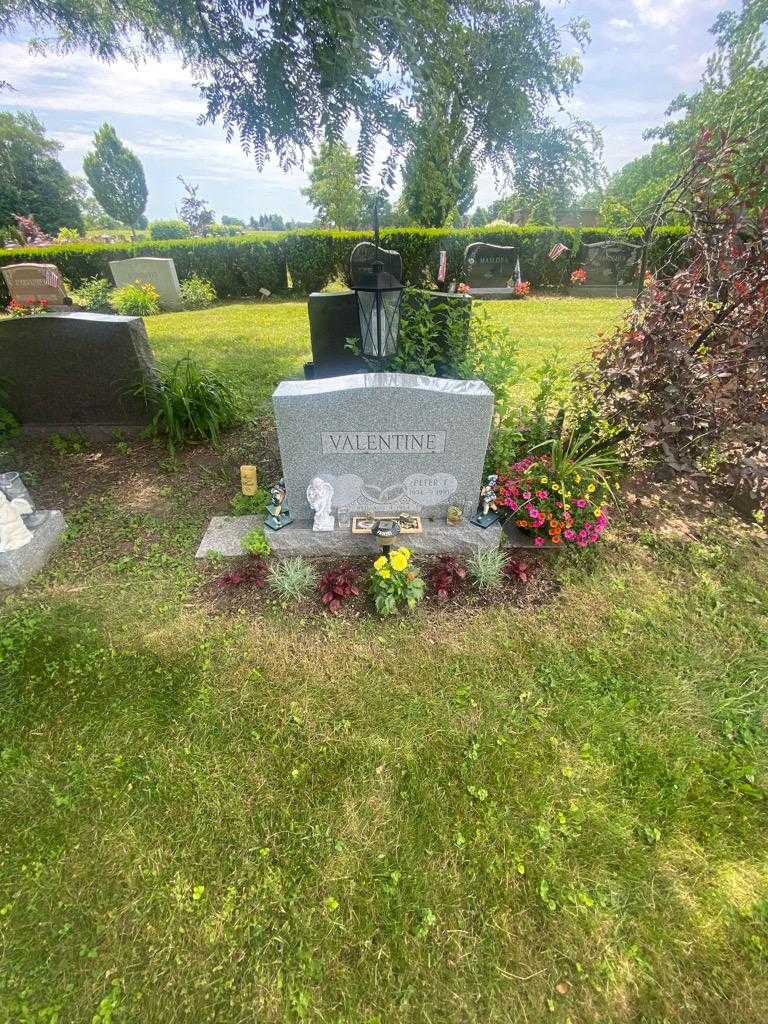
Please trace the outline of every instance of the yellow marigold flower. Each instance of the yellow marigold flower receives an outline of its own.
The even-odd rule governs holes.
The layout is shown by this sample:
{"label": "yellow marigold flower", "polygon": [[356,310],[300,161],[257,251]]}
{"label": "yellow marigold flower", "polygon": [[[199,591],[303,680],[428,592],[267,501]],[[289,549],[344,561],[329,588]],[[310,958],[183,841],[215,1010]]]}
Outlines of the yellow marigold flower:
{"label": "yellow marigold flower", "polygon": [[403,546],[399,548],[399,552],[403,554],[406,558],[410,558],[411,554],[412,553],[410,549],[404,546]]}
{"label": "yellow marigold flower", "polygon": [[553,484],[552,485],[552,490],[555,491],[559,491],[560,489],[559,484],[555,483]]}
{"label": "yellow marigold flower", "polygon": [[578,474],[575,474],[575,481],[576,483],[580,483],[582,478],[580,474],[576,473]]}
{"label": "yellow marigold flower", "polygon": [[587,487],[587,492],[589,493],[593,493],[596,489],[595,485],[590,483]]}
{"label": "yellow marigold flower", "polygon": [[540,483],[544,484],[547,483],[548,478],[546,476],[542,476],[540,479]]}
{"label": "yellow marigold flower", "polygon": [[401,551],[397,550],[390,555],[390,561],[392,568],[397,571],[401,571],[405,570],[408,564],[408,559]]}
{"label": "yellow marigold flower", "polygon": [[594,510],[595,517],[596,516],[601,516],[603,512],[602,508],[597,506]]}
{"label": "yellow marigold flower", "polygon": [[387,567],[387,561],[386,557],[382,555],[374,563],[374,568],[379,572],[383,569]]}
{"label": "yellow marigold flower", "polygon": [[384,579],[391,579],[391,572],[387,567],[382,569],[378,570],[380,577]]}

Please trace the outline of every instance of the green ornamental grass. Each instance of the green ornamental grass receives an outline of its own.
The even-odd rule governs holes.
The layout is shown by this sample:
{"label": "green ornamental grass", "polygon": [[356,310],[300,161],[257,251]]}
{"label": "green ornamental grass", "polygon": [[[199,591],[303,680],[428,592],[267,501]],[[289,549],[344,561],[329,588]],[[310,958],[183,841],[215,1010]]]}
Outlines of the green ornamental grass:
{"label": "green ornamental grass", "polygon": [[304,599],[317,585],[319,574],[316,568],[302,557],[298,556],[271,564],[267,574],[267,582],[275,594],[282,602],[291,603],[297,603]]}

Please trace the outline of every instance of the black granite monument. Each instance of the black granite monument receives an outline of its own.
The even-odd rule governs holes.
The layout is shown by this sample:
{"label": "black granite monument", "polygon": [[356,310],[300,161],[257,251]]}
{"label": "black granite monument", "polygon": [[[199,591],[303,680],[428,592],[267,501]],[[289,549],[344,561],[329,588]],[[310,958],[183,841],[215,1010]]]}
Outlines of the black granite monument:
{"label": "black granite monument", "polygon": [[465,250],[463,261],[465,283],[469,286],[471,297],[500,299],[516,297],[514,287],[517,275],[518,253],[514,247],[501,246],[483,242],[469,244]]}
{"label": "black granite monument", "polygon": [[587,274],[585,284],[573,286],[571,290],[572,294],[596,297],[632,297],[636,294],[642,246],[620,241],[608,240],[594,243],[587,243],[582,246],[580,255],[583,254],[583,267]]}

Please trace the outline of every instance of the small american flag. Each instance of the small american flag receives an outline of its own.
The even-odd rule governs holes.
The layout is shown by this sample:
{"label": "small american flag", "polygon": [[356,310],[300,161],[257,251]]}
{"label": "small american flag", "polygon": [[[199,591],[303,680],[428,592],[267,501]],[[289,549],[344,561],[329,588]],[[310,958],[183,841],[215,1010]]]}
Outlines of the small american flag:
{"label": "small american flag", "polygon": [[447,264],[447,250],[441,250],[439,257],[439,266],[437,279],[439,283],[444,283],[446,278]]}
{"label": "small american flag", "polygon": [[557,242],[550,250],[548,254],[549,259],[555,261],[565,252],[569,251],[568,247],[561,242]]}

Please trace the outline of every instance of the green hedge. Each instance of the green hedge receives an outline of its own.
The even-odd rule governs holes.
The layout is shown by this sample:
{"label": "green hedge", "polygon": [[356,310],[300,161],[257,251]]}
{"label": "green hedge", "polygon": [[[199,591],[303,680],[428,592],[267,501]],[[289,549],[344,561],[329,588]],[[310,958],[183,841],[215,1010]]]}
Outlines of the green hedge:
{"label": "green hedge", "polygon": [[[220,298],[254,296],[262,286],[279,295],[288,291],[289,281],[294,292],[304,294],[322,289],[333,280],[346,280],[349,256],[356,243],[371,237],[367,232],[304,230],[291,232],[253,233],[232,238],[211,238],[112,244],[80,244],[0,251],[0,262],[54,262],[74,289],[85,279],[99,274],[110,279],[108,261],[144,255],[173,257],[180,280],[194,273],[211,280]],[[463,251],[472,240],[514,246],[519,250],[522,275],[536,288],[556,288],[567,284],[571,269],[580,264],[579,248],[583,243],[625,237],[627,233],[604,230],[538,226],[453,229],[391,228],[382,230],[382,245],[402,253],[405,283],[415,287],[431,287],[436,276],[440,249],[448,253],[448,280],[460,280]],[[655,232],[649,261],[651,268],[682,259],[684,228],[662,228]],[[560,240],[572,251],[553,263],[546,254]],[[3,288],[0,301],[8,302]]]}

